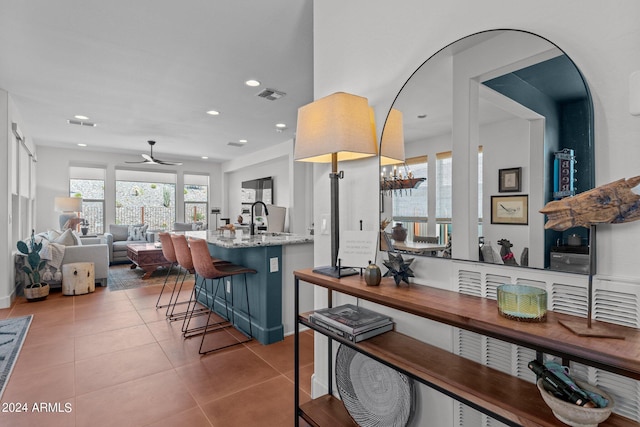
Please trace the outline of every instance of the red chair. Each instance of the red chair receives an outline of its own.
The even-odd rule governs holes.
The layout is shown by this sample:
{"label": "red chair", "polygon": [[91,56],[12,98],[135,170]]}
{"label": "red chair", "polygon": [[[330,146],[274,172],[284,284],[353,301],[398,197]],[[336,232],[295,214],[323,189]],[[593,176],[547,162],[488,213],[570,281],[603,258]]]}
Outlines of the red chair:
{"label": "red chair", "polygon": [[[207,322],[202,334],[202,340],[200,346],[199,353],[204,354],[224,348],[250,341],[252,338],[252,326],[246,273],[255,274],[256,270],[242,266],[229,263],[225,264],[213,264],[207,242],[201,239],[192,239],[190,243],[191,253],[195,270],[198,275],[204,279],[205,287],[208,280],[211,281],[211,288],[214,305],[218,290],[222,279],[238,275],[244,275],[246,313],[249,325],[249,332],[242,331],[235,323],[235,319],[237,307],[233,305],[231,324],[221,327],[218,323],[215,329],[208,331],[208,325],[214,308],[211,308]],[[232,325],[249,338],[246,340],[204,351],[202,351],[206,333],[222,331],[227,327]],[[226,291],[223,285],[226,315],[227,320],[229,321],[229,315]],[[231,296],[233,302],[234,287],[232,277]],[[213,279],[217,279],[217,284],[214,291],[213,286]]]}

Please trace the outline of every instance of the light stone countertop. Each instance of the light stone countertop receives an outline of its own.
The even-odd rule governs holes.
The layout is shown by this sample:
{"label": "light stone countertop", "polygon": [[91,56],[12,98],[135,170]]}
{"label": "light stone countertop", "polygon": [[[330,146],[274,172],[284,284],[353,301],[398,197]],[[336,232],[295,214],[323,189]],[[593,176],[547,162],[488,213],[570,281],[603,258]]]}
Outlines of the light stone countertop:
{"label": "light stone countertop", "polygon": [[264,233],[251,236],[244,232],[240,238],[237,232],[234,237],[227,237],[220,235],[218,231],[205,230],[203,231],[187,231],[183,233],[188,237],[206,239],[208,243],[225,248],[245,248],[267,246],[278,246],[313,243],[314,239],[313,235],[306,235],[287,233]]}

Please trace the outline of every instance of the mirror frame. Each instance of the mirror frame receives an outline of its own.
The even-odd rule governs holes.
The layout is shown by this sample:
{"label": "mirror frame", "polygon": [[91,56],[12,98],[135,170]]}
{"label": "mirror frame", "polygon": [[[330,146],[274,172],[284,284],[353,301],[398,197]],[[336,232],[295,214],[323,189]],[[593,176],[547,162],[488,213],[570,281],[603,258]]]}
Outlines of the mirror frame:
{"label": "mirror frame", "polygon": [[[410,75],[403,84],[394,98],[386,117],[380,140],[380,169],[382,172],[383,164],[382,162],[384,150],[385,135],[390,118],[399,100],[414,77],[422,71],[426,64],[446,50],[463,41],[468,40],[483,34],[511,32],[515,32],[532,36],[545,42],[552,46],[564,55],[573,66],[577,74],[580,78],[585,92],[585,98],[586,114],[584,118],[585,128],[588,134],[586,139],[584,152],[581,159],[581,163],[585,162],[587,166],[584,173],[585,177],[584,188],[580,187],[578,192],[587,191],[595,186],[595,171],[594,128],[594,114],[593,101],[588,83],[579,68],[566,52],[557,45],[546,38],[532,32],[523,30],[503,28],[477,32],[454,41],[443,47],[434,53],[417,67]],[[526,268],[543,269],[548,270],[550,262],[549,260],[553,242],[560,241],[564,241],[565,237],[578,232],[587,242],[589,230],[584,228],[577,230],[575,228],[563,232],[559,232],[551,230],[544,230],[543,259],[544,263],[544,267],[530,267],[519,266]],[[478,237],[476,232],[475,241],[475,246],[470,235],[468,239],[464,239],[461,244],[466,245],[467,254],[471,252],[478,243]],[[456,222],[454,197],[452,197],[453,210],[451,223],[456,231],[465,226],[464,222],[460,224]],[[476,259],[466,259],[462,257],[456,257],[456,252],[454,251],[453,258],[459,260],[468,261],[483,262]],[[545,157],[541,164],[548,165],[552,161],[546,157],[547,153],[545,151]],[[537,213],[538,206],[535,206],[534,209],[530,209],[530,218]],[[547,175],[542,175],[547,189],[548,187],[547,182],[552,179]],[[466,173],[466,180],[471,186],[471,181],[470,177],[473,173]],[[545,189],[545,203],[554,199],[547,196],[547,192]],[[380,218],[382,221],[383,213],[383,207],[381,204],[381,213]],[[381,195],[384,194],[381,182],[380,187]],[[468,220],[469,224],[468,228],[471,229],[471,220]],[[548,166],[544,166],[544,171],[548,170]],[[422,255],[418,253],[411,253],[411,255]],[[385,250],[381,243],[381,250]],[[587,274],[589,273],[575,272],[581,274]],[[457,238],[455,242],[461,242]],[[586,162],[583,158],[587,158]],[[444,259],[448,258],[437,257]]]}

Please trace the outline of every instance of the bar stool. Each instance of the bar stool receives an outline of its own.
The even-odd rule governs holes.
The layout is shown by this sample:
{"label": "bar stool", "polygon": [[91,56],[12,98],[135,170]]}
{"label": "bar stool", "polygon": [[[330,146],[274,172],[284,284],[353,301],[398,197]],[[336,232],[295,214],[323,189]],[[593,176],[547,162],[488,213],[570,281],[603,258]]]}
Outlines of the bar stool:
{"label": "bar stool", "polygon": [[[195,309],[197,305],[197,298],[199,293],[198,276],[195,270],[188,241],[184,235],[180,234],[169,234],[175,253],[177,263],[184,271],[179,287],[179,289],[177,284],[181,274],[176,278],[176,284],[173,289],[166,315],[171,321],[182,320],[194,314],[206,314],[208,308]],[[185,279],[188,274],[194,274],[194,286],[191,292],[190,298],[186,301],[178,302],[179,298]],[[178,313],[174,313],[176,304],[183,304],[188,303],[186,311]],[[226,261],[215,258],[211,258],[211,262],[222,265],[230,263]],[[193,308],[190,306],[193,302]]]}
{"label": "bar stool", "polygon": [[[162,246],[162,250],[164,258],[171,263],[170,267],[168,268],[162,288],[156,304],[156,308],[163,308],[169,305],[160,305],[160,301],[166,286],[168,278],[170,274],[174,267],[178,267],[179,268],[176,256],[174,247],[170,237],[170,234],[166,232],[160,232],[158,235]],[[176,280],[177,283],[177,277]]]}
{"label": "bar stool", "polygon": [[[244,281],[246,301],[246,310],[249,326],[248,334],[235,324],[236,307],[234,305],[231,323],[225,326],[216,325],[218,326],[209,332],[216,332],[224,330],[225,328],[233,325],[241,332],[249,338],[246,340],[204,351],[203,346],[208,326],[203,330],[199,353],[204,354],[215,351],[235,345],[244,343],[252,340],[252,329],[246,273],[255,274],[256,270],[239,265],[229,263],[225,264],[215,264],[211,260],[207,242],[201,239],[192,239],[190,245],[194,267],[198,275],[202,277],[206,286],[207,280],[210,280],[212,285],[213,305],[215,305],[215,298],[218,292],[219,286],[222,279],[240,274],[244,275]],[[225,308],[227,320],[229,320],[228,306],[226,292],[223,287],[225,298]],[[206,325],[207,326],[214,308],[211,307]],[[214,292],[213,287],[213,279],[217,279],[218,281]],[[231,295],[233,305],[233,291],[234,287],[232,278]]]}

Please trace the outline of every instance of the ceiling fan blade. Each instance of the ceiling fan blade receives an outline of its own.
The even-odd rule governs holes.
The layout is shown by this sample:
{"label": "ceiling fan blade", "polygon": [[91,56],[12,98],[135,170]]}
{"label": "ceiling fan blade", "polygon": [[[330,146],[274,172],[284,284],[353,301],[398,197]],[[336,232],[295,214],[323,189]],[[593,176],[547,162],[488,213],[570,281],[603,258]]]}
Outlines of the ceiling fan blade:
{"label": "ceiling fan blade", "polygon": [[175,166],[182,165],[182,163],[180,162],[173,162],[158,160],[156,158],[155,162],[162,165],[170,165]]}
{"label": "ceiling fan blade", "polygon": [[141,154],[141,155],[146,161],[147,162],[153,163],[155,162],[152,156],[151,156],[147,154]]}
{"label": "ceiling fan blade", "polygon": [[141,161],[125,161],[125,163],[134,164],[138,164],[149,163],[149,161],[145,160]]}

